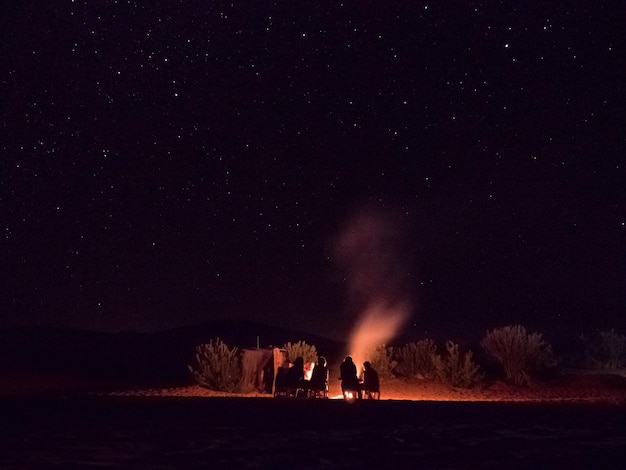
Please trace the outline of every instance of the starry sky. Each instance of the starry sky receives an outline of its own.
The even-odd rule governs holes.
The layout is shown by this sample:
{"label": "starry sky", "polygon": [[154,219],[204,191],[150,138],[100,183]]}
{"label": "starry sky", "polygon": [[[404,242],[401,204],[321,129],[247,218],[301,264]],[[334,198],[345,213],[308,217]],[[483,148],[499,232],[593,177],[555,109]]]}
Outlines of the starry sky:
{"label": "starry sky", "polygon": [[560,2],[345,2],[97,1],[67,0],[51,2],[4,2],[2,9],[2,157],[0,161],[1,281],[0,326],[47,325],[113,331],[152,331],[228,318],[279,324],[339,336],[353,323],[358,306],[350,299],[348,274],[339,262],[335,243],[357,214],[373,214],[383,232],[393,225],[393,234],[380,243],[393,243],[393,277],[412,304],[406,332],[454,334],[519,323],[538,331],[626,328],[626,240],[625,83],[623,24],[626,10],[602,1]]}

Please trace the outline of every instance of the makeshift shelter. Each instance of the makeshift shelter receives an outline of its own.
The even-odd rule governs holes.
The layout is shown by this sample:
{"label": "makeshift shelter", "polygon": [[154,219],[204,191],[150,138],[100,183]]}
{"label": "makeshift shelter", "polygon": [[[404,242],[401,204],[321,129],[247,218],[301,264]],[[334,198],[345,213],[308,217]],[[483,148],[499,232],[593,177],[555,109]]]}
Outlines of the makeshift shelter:
{"label": "makeshift shelter", "polygon": [[249,384],[256,390],[262,393],[269,393],[273,394],[275,390],[275,379],[278,370],[286,360],[286,352],[278,348],[267,348],[265,349],[257,348],[255,349],[242,349],[242,371],[244,384]]}

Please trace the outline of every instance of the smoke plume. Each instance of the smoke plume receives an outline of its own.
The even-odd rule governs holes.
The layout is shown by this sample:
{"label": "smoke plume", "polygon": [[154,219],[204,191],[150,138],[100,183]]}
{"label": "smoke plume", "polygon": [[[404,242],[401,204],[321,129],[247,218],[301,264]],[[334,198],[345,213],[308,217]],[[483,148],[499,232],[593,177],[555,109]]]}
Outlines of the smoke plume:
{"label": "smoke plume", "polygon": [[335,247],[335,256],[346,282],[351,309],[356,315],[355,324],[349,340],[349,352],[358,367],[376,347],[393,339],[408,317],[411,307],[411,301],[409,281],[410,277],[410,257],[407,249],[406,230],[400,218],[377,209],[367,209],[359,212],[352,217],[337,237]]}

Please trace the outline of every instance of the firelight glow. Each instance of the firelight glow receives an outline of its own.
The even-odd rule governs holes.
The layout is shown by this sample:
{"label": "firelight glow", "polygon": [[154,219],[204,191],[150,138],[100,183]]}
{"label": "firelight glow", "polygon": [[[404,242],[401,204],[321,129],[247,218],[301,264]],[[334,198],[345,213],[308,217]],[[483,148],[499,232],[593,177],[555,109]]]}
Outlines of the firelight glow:
{"label": "firelight glow", "polygon": [[368,356],[380,345],[385,344],[393,338],[406,321],[409,311],[409,305],[404,303],[390,306],[383,302],[379,302],[366,309],[356,324],[351,336],[349,343],[349,351],[359,372],[364,361],[372,359]]}

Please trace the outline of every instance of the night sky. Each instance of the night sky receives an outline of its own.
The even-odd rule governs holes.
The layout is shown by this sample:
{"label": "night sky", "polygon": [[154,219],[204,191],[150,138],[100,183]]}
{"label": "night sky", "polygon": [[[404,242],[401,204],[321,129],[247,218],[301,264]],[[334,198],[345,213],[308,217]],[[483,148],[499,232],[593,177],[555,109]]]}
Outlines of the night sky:
{"label": "night sky", "polygon": [[[360,216],[379,222],[387,271],[412,306],[405,332],[454,334],[519,323],[538,331],[626,330],[626,213],[624,8],[606,7],[611,2],[320,2],[68,1],[5,2],[1,8],[2,54],[2,157],[0,163],[1,280],[0,326],[58,326],[111,331],[152,331],[228,318],[280,324],[322,334],[341,335],[352,325],[359,307],[350,293],[350,275],[335,248],[339,237]],[[368,249],[366,241],[363,255],[369,268],[376,265],[378,245]]]}

